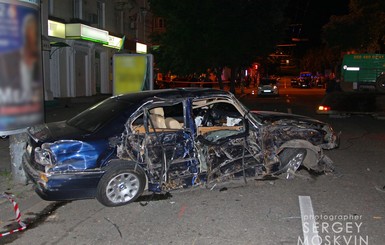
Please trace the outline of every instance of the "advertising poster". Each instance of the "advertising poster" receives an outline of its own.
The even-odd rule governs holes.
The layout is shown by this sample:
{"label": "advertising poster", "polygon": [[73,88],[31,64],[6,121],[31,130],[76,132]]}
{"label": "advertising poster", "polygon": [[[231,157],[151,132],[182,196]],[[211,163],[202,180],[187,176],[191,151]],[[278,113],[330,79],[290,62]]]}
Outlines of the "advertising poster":
{"label": "advertising poster", "polygon": [[114,95],[123,94],[153,89],[153,74],[152,70],[153,66],[152,61],[152,55],[128,54],[115,54],[113,58],[113,91]]}
{"label": "advertising poster", "polygon": [[43,88],[41,61],[41,46],[39,14],[39,1],[6,1],[0,0],[0,135],[8,135],[18,133],[28,127],[43,121],[43,103],[42,86]]}

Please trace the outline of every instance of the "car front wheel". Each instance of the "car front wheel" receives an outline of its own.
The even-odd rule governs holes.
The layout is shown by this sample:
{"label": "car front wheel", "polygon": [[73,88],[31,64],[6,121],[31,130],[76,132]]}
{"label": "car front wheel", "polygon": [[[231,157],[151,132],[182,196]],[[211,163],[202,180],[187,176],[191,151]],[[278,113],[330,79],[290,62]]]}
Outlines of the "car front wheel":
{"label": "car front wheel", "polygon": [[276,173],[276,174],[285,173],[289,173],[290,170],[294,172],[298,169],[304,160],[306,155],[306,150],[304,149],[290,148],[285,148],[279,155],[280,161],[279,169]]}
{"label": "car front wheel", "polygon": [[118,162],[114,163],[111,163],[106,172],[100,180],[97,189],[97,193],[96,197],[99,202],[106,206],[111,207],[124,205],[134,201],[142,194],[146,183],[145,174],[143,170],[139,167],[135,167],[135,165],[124,162]]}

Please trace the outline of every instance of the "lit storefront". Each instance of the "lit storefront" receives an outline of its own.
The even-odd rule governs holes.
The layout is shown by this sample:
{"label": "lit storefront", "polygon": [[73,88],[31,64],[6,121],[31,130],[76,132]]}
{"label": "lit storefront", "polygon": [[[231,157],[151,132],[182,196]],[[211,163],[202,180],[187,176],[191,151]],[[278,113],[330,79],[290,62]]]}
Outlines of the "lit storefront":
{"label": "lit storefront", "polygon": [[68,97],[91,96],[99,93],[104,94],[112,94],[112,83],[110,74],[112,70],[111,58],[121,47],[123,39],[121,38],[109,35],[108,31],[103,30],[79,23],[64,24],[56,21],[48,20],[48,38],[50,43],[49,58],[49,72],[44,72],[47,77],[45,86],[46,100],[50,100],[56,97]]}

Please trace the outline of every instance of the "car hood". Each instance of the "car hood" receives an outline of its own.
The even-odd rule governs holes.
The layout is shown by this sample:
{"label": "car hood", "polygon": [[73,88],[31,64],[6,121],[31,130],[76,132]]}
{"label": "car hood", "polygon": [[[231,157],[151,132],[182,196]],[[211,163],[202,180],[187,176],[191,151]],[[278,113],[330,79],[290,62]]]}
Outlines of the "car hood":
{"label": "car hood", "polygon": [[[273,135],[277,136],[275,139],[275,145],[281,145],[289,139],[303,139],[309,141],[314,145],[319,146],[324,149],[332,149],[338,147],[339,143],[339,136],[333,130],[330,125],[321,121],[304,116],[292,114],[275,112],[269,112],[251,111],[262,123],[265,131],[266,131],[269,139]],[[278,139],[284,139],[281,143],[277,142]]]}
{"label": "car hood", "polygon": [[315,119],[300,115],[286,113],[267,111],[250,111],[261,120],[263,124],[272,124],[278,121],[280,121],[284,120],[285,124],[289,122],[295,123],[298,122],[314,124],[318,124],[325,125],[325,123]]}
{"label": "car hood", "polygon": [[67,124],[66,121],[60,121],[58,122],[48,123],[35,126],[29,128],[27,132],[33,139],[36,142],[44,143],[45,142],[52,142],[58,140],[70,139],[74,140],[79,139],[86,135],[87,132],[73,127]]}

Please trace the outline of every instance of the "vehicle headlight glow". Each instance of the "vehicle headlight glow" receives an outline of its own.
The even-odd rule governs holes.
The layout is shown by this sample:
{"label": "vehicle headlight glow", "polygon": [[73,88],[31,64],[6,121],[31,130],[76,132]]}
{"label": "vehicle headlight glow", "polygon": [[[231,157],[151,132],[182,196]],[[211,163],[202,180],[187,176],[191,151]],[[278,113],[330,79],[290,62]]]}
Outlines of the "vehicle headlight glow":
{"label": "vehicle headlight glow", "polygon": [[320,105],[318,108],[319,111],[329,111],[332,109],[328,106],[326,106]]}

